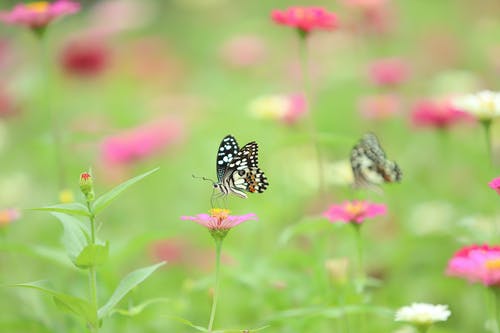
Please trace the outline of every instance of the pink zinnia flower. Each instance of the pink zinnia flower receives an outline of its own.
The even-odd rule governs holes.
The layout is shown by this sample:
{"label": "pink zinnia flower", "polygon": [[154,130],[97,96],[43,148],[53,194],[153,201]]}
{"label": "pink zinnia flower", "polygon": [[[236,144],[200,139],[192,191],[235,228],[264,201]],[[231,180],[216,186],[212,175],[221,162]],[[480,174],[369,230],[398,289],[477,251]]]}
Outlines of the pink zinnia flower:
{"label": "pink zinnia flower", "polygon": [[364,222],[364,220],[368,218],[372,218],[376,216],[386,214],[387,210],[385,204],[378,204],[372,203],[365,201],[347,201],[343,203],[338,205],[332,205],[322,214],[332,222],[339,222],[360,224]]}
{"label": "pink zinnia flower", "polygon": [[369,69],[369,76],[372,82],[376,84],[382,86],[391,85],[397,85],[402,83],[408,78],[409,74],[409,70],[407,65],[402,59],[396,58],[379,59],[370,64]]}
{"label": "pink zinnia flower", "polygon": [[465,120],[474,120],[468,114],[460,110],[448,101],[434,101],[426,100],[417,103],[414,107],[411,116],[411,120],[414,125],[422,127],[433,127],[443,129],[450,127],[450,126]]}
{"label": "pink zinnia flower", "polygon": [[271,16],[274,22],[281,25],[285,25],[297,28],[302,32],[307,33],[315,29],[322,30],[332,30],[338,27],[337,15],[321,7],[290,7],[285,10],[272,10]]}
{"label": "pink zinnia flower", "polygon": [[249,220],[257,220],[257,216],[255,214],[235,215],[229,215],[230,211],[226,209],[215,208],[210,210],[209,214],[199,214],[195,216],[181,216],[181,220],[190,220],[204,226],[210,230],[228,230],[240,224]]}
{"label": "pink zinnia flower", "polygon": [[500,285],[500,246],[492,246],[485,244],[483,245],[473,245],[464,247],[455,253],[454,255],[448,263],[446,273],[451,276],[460,277],[466,279],[471,282],[479,282],[486,286],[496,286]]}
{"label": "pink zinnia flower", "polygon": [[368,119],[381,120],[390,118],[399,113],[401,106],[401,101],[399,97],[391,94],[381,94],[379,95],[374,95],[361,97],[358,103],[358,107],[361,114],[364,118]]}
{"label": "pink zinnia flower", "polygon": [[106,69],[110,59],[110,52],[105,43],[99,40],[87,39],[81,39],[83,40],[72,41],[67,44],[63,49],[60,56],[60,62],[65,72],[77,76],[83,76],[88,77],[97,75],[101,73]]}
{"label": "pink zinnia flower", "polygon": [[6,209],[0,210],[0,227],[4,227],[17,220],[21,217],[21,214],[19,210],[12,208],[8,208],[10,209]]}
{"label": "pink zinnia flower", "polygon": [[495,178],[491,181],[488,184],[490,188],[494,190],[500,195],[500,177],[496,177],[498,178]]}
{"label": "pink zinnia flower", "polygon": [[133,129],[128,130],[116,135],[105,138],[101,145],[101,152],[103,160],[109,164],[129,164],[149,157],[160,152],[166,147],[180,140],[183,134],[183,127],[181,122],[176,119],[165,119],[163,120],[149,123]]}
{"label": "pink zinnia flower", "polygon": [[44,27],[54,20],[60,17],[78,12],[80,9],[80,4],[69,0],[59,0],[51,3],[44,1],[34,2],[26,4],[17,4],[11,11],[5,12],[0,12],[0,20],[7,24],[25,26],[34,29],[39,29]]}

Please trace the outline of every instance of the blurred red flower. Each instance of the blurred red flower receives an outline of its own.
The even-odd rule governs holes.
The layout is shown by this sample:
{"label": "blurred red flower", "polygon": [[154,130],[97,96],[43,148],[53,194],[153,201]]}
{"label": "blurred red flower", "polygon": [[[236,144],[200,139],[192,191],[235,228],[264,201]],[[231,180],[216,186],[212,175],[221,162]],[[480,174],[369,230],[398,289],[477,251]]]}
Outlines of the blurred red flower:
{"label": "blurred red flower", "polygon": [[160,152],[168,146],[173,144],[179,141],[183,135],[184,130],[182,122],[178,119],[174,118],[166,118],[161,120],[145,124],[136,128],[130,129],[116,135],[105,138],[101,145],[101,154],[103,159],[106,164],[127,164],[142,160]]}
{"label": "blurred red flower", "polygon": [[479,282],[486,286],[496,286],[500,285],[500,246],[492,246],[486,244],[482,245],[473,245],[464,247],[455,253],[448,263],[446,273],[451,276],[460,277],[466,279],[470,282]]}
{"label": "blurred red flower", "polygon": [[315,30],[332,30],[338,27],[338,22],[336,14],[328,11],[321,7],[290,7],[285,10],[273,10],[270,17],[278,24],[294,27],[305,33]]}
{"label": "blurred red flower", "polygon": [[404,82],[408,78],[409,74],[409,69],[406,63],[402,59],[396,58],[388,58],[374,61],[369,66],[369,76],[371,81],[377,85],[384,86],[391,86],[398,85]]}
{"label": "blurred red flower", "polygon": [[60,62],[65,72],[72,75],[88,77],[100,74],[108,67],[110,60],[110,51],[103,41],[95,39],[83,39],[69,42],[62,50],[60,54]]}
{"label": "blurred red flower", "polygon": [[7,24],[25,26],[34,29],[42,28],[49,24],[53,20],[63,16],[76,13],[80,10],[80,4],[69,0],[58,0],[52,3],[41,1],[24,4],[18,4],[10,11],[5,12],[0,12],[0,21],[1,21]]}
{"label": "blurred red flower", "polygon": [[460,110],[448,101],[437,101],[425,100],[417,103],[413,108],[411,116],[411,121],[415,126],[424,127],[432,127],[442,129],[447,128],[457,123],[469,120],[473,122],[473,118],[466,113]]}

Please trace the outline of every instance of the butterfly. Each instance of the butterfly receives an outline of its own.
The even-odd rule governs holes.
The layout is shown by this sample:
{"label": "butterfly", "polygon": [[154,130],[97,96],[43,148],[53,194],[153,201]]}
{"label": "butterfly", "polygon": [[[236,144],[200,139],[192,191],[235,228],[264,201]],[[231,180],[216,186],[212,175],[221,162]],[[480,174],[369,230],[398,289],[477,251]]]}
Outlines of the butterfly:
{"label": "butterfly", "polygon": [[232,194],[242,198],[247,198],[246,192],[254,193],[256,192],[261,193],[265,191],[269,184],[265,175],[258,165],[258,144],[254,141],[248,143],[240,149],[236,140],[232,135],[228,135],[222,139],[219,146],[216,160],[217,182],[213,183],[214,188],[218,190],[221,196],[225,196]]}
{"label": "butterfly", "polygon": [[402,173],[397,163],[386,158],[386,155],[380,144],[378,139],[374,133],[365,133],[361,139],[353,148],[351,152],[350,159],[352,169],[354,176],[354,186],[358,188],[361,187],[373,187],[385,183],[400,182],[402,178]]}

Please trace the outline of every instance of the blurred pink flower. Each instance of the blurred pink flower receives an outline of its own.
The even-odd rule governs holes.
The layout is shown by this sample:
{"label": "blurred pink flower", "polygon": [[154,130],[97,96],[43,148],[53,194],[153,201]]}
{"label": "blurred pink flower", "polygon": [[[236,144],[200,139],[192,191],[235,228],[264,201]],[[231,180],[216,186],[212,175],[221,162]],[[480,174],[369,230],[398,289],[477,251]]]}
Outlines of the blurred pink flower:
{"label": "blurred pink flower", "polygon": [[350,7],[362,9],[364,10],[369,9],[376,8],[382,6],[384,6],[387,2],[387,0],[342,0],[341,2],[345,5]]}
{"label": "blurred pink flower", "polygon": [[183,135],[183,126],[180,120],[172,118],[166,118],[159,121],[151,122],[133,129],[128,130],[116,135],[105,138],[101,145],[101,152],[103,160],[108,164],[126,164],[138,161],[144,159],[161,152],[164,148],[177,142]]}
{"label": "blurred pink flower", "polygon": [[229,215],[230,211],[226,209],[215,208],[210,210],[210,214],[199,214],[195,216],[181,216],[181,220],[190,220],[202,225],[211,230],[228,230],[240,224],[249,220],[257,220],[257,217],[254,213],[242,215]]}
{"label": "blurred pink flower", "polygon": [[387,211],[385,204],[378,204],[372,203],[365,201],[347,201],[337,205],[335,204],[330,206],[322,215],[331,221],[329,222],[339,222],[360,224],[364,222],[364,220],[368,218],[372,218],[379,215],[385,215]]}
{"label": "blurred pink flower", "polygon": [[21,214],[19,210],[12,208],[8,208],[10,209],[6,209],[0,210],[0,227],[4,227],[17,220],[21,217]]}
{"label": "blurred pink flower", "polygon": [[473,121],[474,119],[464,112],[460,110],[448,101],[438,101],[424,100],[417,103],[413,108],[411,116],[411,120],[414,125],[421,127],[432,127],[442,129],[447,128],[457,123],[469,120]]}
{"label": "blurred pink flower", "polygon": [[318,29],[319,30],[332,30],[338,27],[338,22],[336,14],[328,11],[321,7],[290,7],[285,10],[273,10],[270,17],[278,24],[294,27],[305,33]]}
{"label": "blurred pink flower", "polygon": [[497,177],[490,181],[488,184],[489,187],[494,190],[500,195],[500,177]]}
{"label": "blurred pink flower", "polygon": [[486,286],[496,286],[500,285],[500,246],[492,246],[486,244],[482,245],[473,245],[464,247],[455,253],[448,263],[446,273],[451,276],[460,277],[466,279],[470,282],[479,282]]}
{"label": "blurred pink flower", "polygon": [[248,67],[256,65],[263,62],[263,61],[266,56],[266,46],[263,39],[257,36],[240,36],[236,37],[233,37],[223,44],[220,54],[225,63],[234,67]]}
{"label": "blurred pink flower", "polygon": [[377,85],[384,86],[389,86],[398,85],[404,82],[408,78],[409,74],[409,69],[406,63],[402,59],[396,58],[387,58],[374,61],[369,66],[369,76],[371,81]]}
{"label": "blurred pink flower", "polygon": [[361,114],[364,118],[372,120],[381,120],[389,118],[399,113],[401,108],[401,101],[399,97],[395,95],[389,94],[381,94],[375,95],[361,97],[358,103],[358,107]]}
{"label": "blurred pink flower", "polygon": [[103,41],[95,39],[90,39],[86,38],[84,39],[71,41],[62,49],[60,56],[60,62],[65,72],[77,76],[86,76],[84,77],[94,76],[102,73],[107,68],[110,61],[110,51]]}
{"label": "blurred pink flower", "polygon": [[7,24],[25,26],[34,29],[42,28],[49,24],[52,21],[63,16],[76,13],[80,10],[80,4],[69,0],[58,0],[52,3],[41,1],[24,4],[17,4],[11,11],[5,12],[0,12],[0,20]]}

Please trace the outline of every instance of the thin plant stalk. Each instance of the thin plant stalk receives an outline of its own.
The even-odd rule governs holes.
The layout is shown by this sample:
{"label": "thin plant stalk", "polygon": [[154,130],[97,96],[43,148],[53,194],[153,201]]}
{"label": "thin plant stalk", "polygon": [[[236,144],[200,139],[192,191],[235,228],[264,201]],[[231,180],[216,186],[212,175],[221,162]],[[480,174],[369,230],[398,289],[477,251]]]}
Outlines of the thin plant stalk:
{"label": "thin plant stalk", "polygon": [[488,154],[489,160],[492,166],[493,164],[493,154],[492,150],[491,133],[491,127],[492,121],[489,119],[485,120],[482,120],[481,123],[484,129],[485,136]]}
{"label": "thin plant stalk", "polygon": [[[92,307],[92,311],[96,311],[95,312],[96,319],[98,315],[97,284],[97,277],[96,270],[95,266],[91,266],[88,271],[89,281],[90,303]],[[96,241],[95,232],[95,216],[92,210],[92,207],[89,201],[87,201],[87,206],[89,210],[90,214],[90,218],[91,240],[91,245],[95,245]],[[97,333],[99,329],[98,325],[94,326],[93,325],[89,325],[90,332]]]}
{"label": "thin plant stalk", "polygon": [[51,84],[51,79],[48,42],[46,35],[44,32],[37,33],[41,45],[42,71],[43,96],[44,102],[42,103],[45,110],[45,115],[49,118],[51,130],[51,134],[54,148],[55,161],[56,165],[57,178],[59,190],[63,190],[66,186],[65,179],[65,168],[63,158],[62,139],[59,116],[51,104],[52,97]]}
{"label": "thin plant stalk", "polygon": [[216,249],[215,248],[216,254],[216,260],[215,281],[215,285],[213,297],[209,323],[207,328],[209,332],[212,332],[215,316],[217,304],[219,290],[220,274],[220,262],[222,243],[222,239],[215,239]]}
{"label": "thin plant stalk", "polygon": [[299,31],[300,39],[300,57],[302,70],[304,98],[309,111],[306,120],[310,138],[315,150],[318,176],[318,186],[320,197],[325,198],[326,192],[324,178],[324,173],[321,150],[319,145],[318,134],[315,127],[312,112],[312,95],[310,87],[309,76],[308,46],[308,32]]}
{"label": "thin plant stalk", "polygon": [[500,322],[499,305],[498,303],[500,295],[500,291],[496,290],[495,287],[492,287],[491,290],[491,320],[494,324],[494,332],[496,333],[500,333]]}
{"label": "thin plant stalk", "polygon": [[365,279],[364,269],[363,246],[363,242],[361,232],[361,225],[356,223],[352,224],[355,230],[355,238],[357,258],[357,273],[359,281],[359,286],[358,284],[359,290],[357,290],[361,293],[362,293],[364,289]]}

